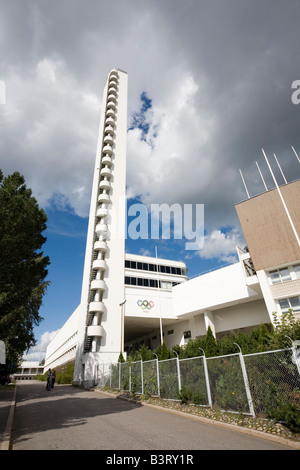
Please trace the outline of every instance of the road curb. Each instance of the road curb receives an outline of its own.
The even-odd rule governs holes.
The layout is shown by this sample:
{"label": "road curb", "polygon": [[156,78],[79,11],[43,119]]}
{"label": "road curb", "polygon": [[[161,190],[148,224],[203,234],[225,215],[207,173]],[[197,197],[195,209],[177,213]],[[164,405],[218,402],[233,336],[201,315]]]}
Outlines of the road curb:
{"label": "road curb", "polygon": [[12,401],[11,401],[9,414],[6,425],[5,430],[3,434],[3,437],[0,448],[1,451],[6,450],[10,450],[11,442],[12,429],[14,418],[16,403],[17,385],[15,385],[13,397]]}
{"label": "road curb", "polygon": [[104,391],[95,389],[95,391],[103,393],[115,398],[117,398],[129,401],[139,405],[149,407],[155,409],[164,411],[182,416],[188,418],[192,419],[197,420],[206,424],[213,425],[229,429],[256,437],[261,438],[281,444],[296,450],[300,450],[300,442],[294,441],[283,437],[277,436],[260,431],[242,427],[228,423],[225,423],[207,418],[183,412],[184,411],[174,410],[169,408],[165,408],[160,406],[147,403],[141,401],[137,402],[133,399],[122,396],[120,396]]}

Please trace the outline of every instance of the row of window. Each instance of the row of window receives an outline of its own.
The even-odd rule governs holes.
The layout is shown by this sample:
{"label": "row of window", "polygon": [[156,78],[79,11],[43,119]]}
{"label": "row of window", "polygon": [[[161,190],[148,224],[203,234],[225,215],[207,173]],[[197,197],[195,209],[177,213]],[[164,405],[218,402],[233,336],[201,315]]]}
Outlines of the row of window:
{"label": "row of window", "polygon": [[300,279],[300,264],[298,265],[292,266],[285,268],[277,269],[269,272],[270,279],[272,284],[276,284],[281,283],[286,281]]}
{"label": "row of window", "polygon": [[[184,331],[183,333],[184,339],[188,339],[191,338],[191,332],[189,329],[188,331]],[[169,335],[174,334],[174,329],[170,330],[168,330],[167,333]],[[152,335],[152,340],[156,340],[157,339],[157,335],[153,336]],[[163,336],[165,336],[165,334],[163,331]]]}
{"label": "row of window", "polygon": [[299,313],[300,311],[300,298],[299,296],[295,296],[295,297],[288,298],[280,300],[279,301],[280,306],[282,314],[287,313],[288,313],[291,308],[293,311],[293,313]]}
{"label": "row of window", "polygon": [[184,275],[186,274],[185,270],[181,268],[162,265],[159,265],[151,263],[138,262],[129,260],[125,260],[125,268],[135,269],[147,271],[157,272],[171,274],[180,275]]}
{"label": "row of window", "polygon": [[[146,287],[158,288],[158,280],[156,279],[148,279],[140,278],[125,276],[125,284],[128,285]],[[159,280],[159,288],[164,289],[172,289],[172,287],[180,283],[176,282],[168,281],[163,281]]]}

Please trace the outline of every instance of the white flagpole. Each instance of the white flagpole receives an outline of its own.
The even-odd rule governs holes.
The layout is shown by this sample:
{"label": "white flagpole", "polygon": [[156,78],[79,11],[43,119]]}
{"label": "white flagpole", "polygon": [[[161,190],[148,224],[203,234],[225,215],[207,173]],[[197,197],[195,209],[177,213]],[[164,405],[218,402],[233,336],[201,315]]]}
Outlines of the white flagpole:
{"label": "white flagpole", "polygon": [[163,334],[162,323],[161,308],[160,295],[159,282],[158,265],[157,247],[155,247],[156,256],[157,272],[157,280],[158,298],[159,307],[160,325],[160,332],[161,346],[163,343]]}
{"label": "white flagpole", "polygon": [[268,191],[268,189],[262,174],[260,169],[258,163],[256,162],[257,167],[263,182],[265,187],[266,191]]}
{"label": "white flagpole", "polygon": [[249,193],[247,187],[245,183],[245,181],[243,177],[242,171],[240,170],[239,169],[241,177],[246,191],[248,198],[249,200],[250,198]]}
{"label": "white flagpole", "polygon": [[300,240],[294,225],[291,217],[288,210],[281,192],[274,175],[266,155],[264,151],[264,149],[262,149],[262,151],[272,176],[278,192],[285,211],[296,239],[299,247],[300,249]]}
{"label": "white flagpole", "polygon": [[294,153],[297,158],[299,163],[300,163],[300,159],[293,146],[291,146],[292,149]]}
{"label": "white flagpole", "polygon": [[273,154],[278,166],[280,170],[282,175],[286,185],[287,183],[287,181],[283,172],[276,156],[275,153]]}

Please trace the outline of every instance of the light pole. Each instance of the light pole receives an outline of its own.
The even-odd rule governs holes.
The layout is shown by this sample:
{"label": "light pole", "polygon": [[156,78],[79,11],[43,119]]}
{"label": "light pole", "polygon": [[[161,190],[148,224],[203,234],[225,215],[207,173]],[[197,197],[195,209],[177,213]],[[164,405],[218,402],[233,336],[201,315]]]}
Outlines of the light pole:
{"label": "light pole", "polygon": [[124,305],[126,302],[126,300],[123,301],[123,302],[119,304],[121,308],[121,334],[120,349],[120,353],[123,353],[123,349],[124,331],[124,313],[123,311]]}

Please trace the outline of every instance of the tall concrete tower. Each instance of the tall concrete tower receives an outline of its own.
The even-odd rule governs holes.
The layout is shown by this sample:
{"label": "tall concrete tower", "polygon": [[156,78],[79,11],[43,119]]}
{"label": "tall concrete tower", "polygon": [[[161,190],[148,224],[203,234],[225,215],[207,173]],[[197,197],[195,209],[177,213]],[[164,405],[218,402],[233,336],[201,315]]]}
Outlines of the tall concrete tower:
{"label": "tall concrete tower", "polygon": [[124,275],[126,204],[125,200],[126,178],[126,145],[127,123],[127,73],[120,70],[115,69],[110,72],[104,88],[93,182],[82,287],[81,302],[79,308],[78,343],[76,354],[74,377],[74,382],[88,387],[93,385],[97,366],[117,362],[121,349],[122,322],[120,305],[124,300]]}

